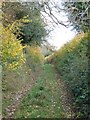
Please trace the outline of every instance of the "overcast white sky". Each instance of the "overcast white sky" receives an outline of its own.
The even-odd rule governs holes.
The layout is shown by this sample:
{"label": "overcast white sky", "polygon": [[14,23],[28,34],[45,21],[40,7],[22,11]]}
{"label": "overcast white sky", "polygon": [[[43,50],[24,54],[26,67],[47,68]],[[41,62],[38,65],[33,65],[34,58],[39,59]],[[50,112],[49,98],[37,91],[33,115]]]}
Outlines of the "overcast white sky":
{"label": "overcast white sky", "polygon": [[[66,43],[74,38],[75,34],[75,32],[70,30],[71,29],[66,28],[62,26],[59,28],[58,27],[56,28],[55,29],[52,33],[51,37],[49,39],[48,37],[48,41],[52,46],[53,44],[56,48],[57,49],[58,49]],[[51,40],[51,38],[52,38],[52,39]]]}

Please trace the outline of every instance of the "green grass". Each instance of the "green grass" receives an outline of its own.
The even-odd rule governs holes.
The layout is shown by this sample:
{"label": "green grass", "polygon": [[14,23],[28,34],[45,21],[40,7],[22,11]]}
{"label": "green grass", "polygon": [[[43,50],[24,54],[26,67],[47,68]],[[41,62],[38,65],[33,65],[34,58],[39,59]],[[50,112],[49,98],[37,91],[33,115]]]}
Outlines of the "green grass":
{"label": "green grass", "polygon": [[35,85],[33,86],[32,91],[28,91],[27,95],[24,97],[18,109],[15,114],[15,118],[60,118],[64,117],[64,113],[60,102],[61,102],[60,95],[60,90],[58,85],[56,81],[55,74],[55,72],[52,66],[53,65],[47,64],[43,66],[43,70],[42,74],[37,80]]}
{"label": "green grass", "polygon": [[[2,99],[2,115],[5,116],[7,115],[7,113],[5,109],[6,108],[12,103],[12,99],[7,99],[3,101],[3,97]],[[3,94],[2,96],[4,96]]]}

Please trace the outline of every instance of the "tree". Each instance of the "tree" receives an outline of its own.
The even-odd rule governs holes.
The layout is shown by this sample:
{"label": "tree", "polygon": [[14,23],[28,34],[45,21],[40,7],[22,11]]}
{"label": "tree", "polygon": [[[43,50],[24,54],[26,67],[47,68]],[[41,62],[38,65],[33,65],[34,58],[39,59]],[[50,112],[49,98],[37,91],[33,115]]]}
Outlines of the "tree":
{"label": "tree", "polygon": [[[52,24],[54,28],[56,25],[61,25],[65,27],[67,27],[67,23],[60,19],[60,17],[59,17],[63,9],[62,10],[61,6],[58,6],[62,3],[58,3],[57,5],[57,1],[51,0],[47,0],[49,1],[46,1],[42,3],[43,2],[39,3],[38,1],[39,6],[41,9],[43,19],[47,22],[45,23],[50,23],[49,26],[50,28],[50,24],[52,28]],[[58,0],[58,2],[62,2],[60,1]],[[46,16],[48,17],[45,17]]]}
{"label": "tree", "polygon": [[62,5],[64,5],[64,10],[67,14],[70,27],[71,26],[74,26],[72,27],[78,31],[78,32],[82,31],[86,32],[90,27],[90,7],[89,2],[66,2]]}
{"label": "tree", "polygon": [[[24,34],[20,36],[23,38],[22,44],[29,44],[29,45],[33,43],[34,42],[40,45],[45,39],[46,35],[50,34],[49,33],[52,29],[50,28],[53,24],[53,26],[57,25],[61,25],[65,27],[68,27],[73,26],[73,29],[76,29],[78,32],[83,31],[85,31],[84,32],[88,30],[90,26],[89,13],[90,6],[89,6],[88,2],[64,2],[63,6],[62,8],[61,4],[62,3],[58,4],[54,1],[52,0],[48,0],[50,1],[40,2],[12,2],[8,3],[8,2],[3,3],[3,11],[5,15],[3,16],[7,16],[8,19],[6,20],[5,18],[5,22],[8,21],[9,23],[12,22],[17,19],[20,19],[25,16],[29,16],[27,17],[32,20],[32,23],[28,23],[21,26],[22,31]],[[68,19],[69,20],[60,20],[60,17],[58,17],[62,12],[66,12]],[[47,27],[47,25],[50,23],[51,26]],[[48,30],[45,28],[49,28],[50,29]],[[9,16],[10,14],[10,19],[8,18]]]}
{"label": "tree", "polygon": [[[28,16],[32,21],[32,22],[25,25],[21,27],[24,34],[23,39],[25,40],[21,42],[25,44],[30,44],[34,42],[40,45],[41,43],[44,39],[47,34],[47,32],[45,28],[46,24],[44,22],[41,17],[40,9],[38,5],[39,4],[33,3],[23,3],[27,6],[26,10],[28,14]],[[29,10],[29,14],[28,12]]]}
{"label": "tree", "polygon": [[31,2],[33,3],[29,3],[25,2],[23,4],[19,2],[6,2],[2,4],[4,5],[3,6],[2,8],[4,15],[3,20],[4,18],[3,22],[4,26],[8,26],[6,25],[10,24],[16,20],[22,19],[25,16],[27,16],[29,20],[32,20],[31,24],[30,22],[28,23],[24,23],[21,27],[20,25],[21,31],[23,34],[24,35],[20,34],[22,40],[23,39],[21,43],[24,44],[29,44],[29,45],[34,42],[40,45],[41,43],[44,39],[47,34],[47,32],[45,28],[45,26],[46,26],[41,17],[40,10],[38,6],[38,4]]}
{"label": "tree", "polygon": [[[53,0],[49,0],[49,1],[43,3],[43,6],[41,3],[42,11],[42,12],[46,14],[50,20],[50,23],[54,25],[54,26],[57,25],[61,25],[67,27],[73,26],[73,29],[75,29],[79,32],[83,31],[86,32],[90,27],[90,7],[89,2],[73,2],[75,1],[69,2],[63,2],[62,0],[57,2]],[[59,15],[60,17],[63,11],[65,14],[66,16],[67,14],[68,20],[64,21],[66,20],[60,20],[60,19]],[[47,21],[46,17],[43,18]]]}

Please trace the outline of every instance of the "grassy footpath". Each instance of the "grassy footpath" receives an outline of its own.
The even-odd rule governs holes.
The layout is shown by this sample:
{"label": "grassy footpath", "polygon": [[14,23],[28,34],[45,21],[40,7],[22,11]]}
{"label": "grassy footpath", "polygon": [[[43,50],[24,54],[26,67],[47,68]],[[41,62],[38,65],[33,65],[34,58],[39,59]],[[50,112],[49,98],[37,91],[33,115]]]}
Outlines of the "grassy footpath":
{"label": "grassy footpath", "polygon": [[64,117],[64,114],[63,109],[61,103],[61,96],[59,87],[56,81],[55,74],[55,72],[53,66],[49,64],[45,64],[43,67],[43,71],[41,77],[40,75],[36,82],[36,83],[33,87],[31,91],[28,91],[28,92],[24,98],[23,99],[20,105],[15,113],[15,118],[40,118],[38,117],[43,118],[60,118]]}

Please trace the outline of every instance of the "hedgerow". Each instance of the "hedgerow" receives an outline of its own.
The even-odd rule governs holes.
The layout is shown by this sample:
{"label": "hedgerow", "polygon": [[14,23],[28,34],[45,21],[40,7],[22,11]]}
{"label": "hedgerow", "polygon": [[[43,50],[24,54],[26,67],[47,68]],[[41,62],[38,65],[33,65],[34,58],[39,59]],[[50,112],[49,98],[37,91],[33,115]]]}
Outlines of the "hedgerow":
{"label": "hedgerow", "polygon": [[60,74],[62,80],[63,80],[67,83],[68,83],[70,87],[67,89],[70,89],[72,92],[74,97],[73,102],[73,108],[75,109],[76,117],[84,117],[88,115],[88,50],[87,52],[88,46],[88,41],[90,41],[90,32],[86,32],[88,33],[82,33],[78,35],[70,42],[69,42],[66,44],[51,57],[53,58],[49,58],[48,61],[53,63]]}

